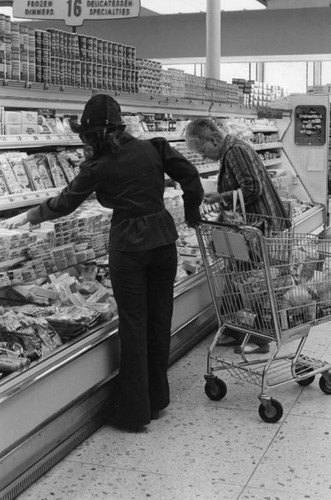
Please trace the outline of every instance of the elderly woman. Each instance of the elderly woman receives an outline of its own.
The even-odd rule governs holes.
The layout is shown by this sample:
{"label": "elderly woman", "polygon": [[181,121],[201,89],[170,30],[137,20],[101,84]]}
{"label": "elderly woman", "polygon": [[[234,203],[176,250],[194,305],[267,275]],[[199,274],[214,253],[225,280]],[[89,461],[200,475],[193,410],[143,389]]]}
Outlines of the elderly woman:
{"label": "elderly woman", "polygon": [[[211,119],[199,118],[188,124],[186,131],[186,142],[189,148],[214,161],[219,160],[220,165],[218,179],[217,192],[205,193],[205,203],[210,204],[219,203],[222,209],[227,210],[233,209],[233,192],[240,188],[243,194],[246,213],[255,214],[272,218],[272,224],[273,230],[284,229],[284,225],[287,215],[279,196],[261,159],[254,149],[246,142],[232,135],[225,135]],[[266,340],[252,336],[254,342],[246,344],[245,353],[268,352],[269,346]],[[229,345],[239,343],[239,340],[227,336],[222,339],[223,343]],[[285,227],[290,226],[289,222]]]}

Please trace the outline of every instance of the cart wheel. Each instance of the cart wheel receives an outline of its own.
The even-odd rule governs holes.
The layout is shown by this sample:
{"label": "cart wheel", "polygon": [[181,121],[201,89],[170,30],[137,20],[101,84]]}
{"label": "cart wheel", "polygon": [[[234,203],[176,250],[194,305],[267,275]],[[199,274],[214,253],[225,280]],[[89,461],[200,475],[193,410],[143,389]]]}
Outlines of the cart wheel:
{"label": "cart wheel", "polygon": [[225,382],[217,377],[213,377],[209,379],[208,380],[205,385],[205,392],[209,399],[216,401],[218,401],[224,398],[227,393],[227,386]]}
{"label": "cart wheel", "polygon": [[264,406],[262,403],[259,407],[259,414],[262,420],[263,420],[268,423],[273,423],[278,422],[281,418],[283,414],[283,408],[280,402],[272,398],[271,397],[270,404],[271,405]]}
{"label": "cart wheel", "polygon": [[331,384],[327,382],[327,380],[323,377],[325,376],[321,376],[319,380],[319,385],[321,390],[326,394],[330,395],[331,393]]}
{"label": "cart wheel", "polygon": [[[301,386],[307,386],[313,383],[315,379],[315,374],[314,376],[308,377],[304,379],[295,381]],[[301,374],[302,373],[306,373],[310,371],[313,371],[313,369],[309,367],[309,368],[303,365],[302,365],[295,367],[297,368],[296,373],[297,376]],[[300,370],[298,369],[299,367],[300,369]]]}

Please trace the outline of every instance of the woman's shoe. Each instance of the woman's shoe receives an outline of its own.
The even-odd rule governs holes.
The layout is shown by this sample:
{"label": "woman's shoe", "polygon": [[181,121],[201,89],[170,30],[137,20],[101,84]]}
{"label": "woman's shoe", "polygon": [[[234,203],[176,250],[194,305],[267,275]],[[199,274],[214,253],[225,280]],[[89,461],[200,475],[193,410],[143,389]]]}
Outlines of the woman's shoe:
{"label": "woman's shoe", "polygon": [[160,417],[160,411],[158,410],[154,410],[152,411],[151,412],[151,420],[158,420]]}
{"label": "woman's shoe", "polygon": [[217,345],[224,346],[237,346],[241,344],[242,342],[240,340],[230,336],[224,335],[217,341]]}
{"label": "woman's shoe", "polygon": [[[247,343],[243,351],[245,355],[246,354],[269,353],[268,352],[270,351],[270,347],[269,344],[259,345],[252,343]],[[241,354],[241,346],[236,346],[233,351],[237,354]]]}

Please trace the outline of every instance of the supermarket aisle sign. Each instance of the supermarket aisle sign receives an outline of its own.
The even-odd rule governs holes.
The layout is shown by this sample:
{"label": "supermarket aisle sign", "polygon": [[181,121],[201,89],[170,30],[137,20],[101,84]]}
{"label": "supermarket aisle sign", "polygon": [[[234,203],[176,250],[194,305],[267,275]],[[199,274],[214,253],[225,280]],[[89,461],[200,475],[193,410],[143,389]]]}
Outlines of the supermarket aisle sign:
{"label": "supermarket aisle sign", "polygon": [[140,0],[13,0],[13,16],[17,18],[37,19],[46,21],[59,20],[64,20],[66,25],[79,26],[83,24],[84,20],[120,19],[125,18],[138,17],[140,10]]}

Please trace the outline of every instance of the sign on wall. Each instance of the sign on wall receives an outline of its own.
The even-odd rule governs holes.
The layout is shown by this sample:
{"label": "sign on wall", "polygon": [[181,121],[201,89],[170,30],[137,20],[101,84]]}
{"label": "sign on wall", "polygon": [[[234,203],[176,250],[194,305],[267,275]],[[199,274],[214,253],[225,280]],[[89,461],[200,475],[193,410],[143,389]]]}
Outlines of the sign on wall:
{"label": "sign on wall", "polygon": [[325,106],[319,105],[301,105],[295,107],[295,113],[294,117],[295,121],[295,145],[324,145],[326,141],[326,110]]}
{"label": "sign on wall", "polygon": [[46,21],[59,20],[64,20],[65,24],[72,26],[79,26],[83,24],[84,20],[95,20],[116,19],[138,17],[140,10],[140,0],[13,0],[13,16],[17,18],[37,19]]}

